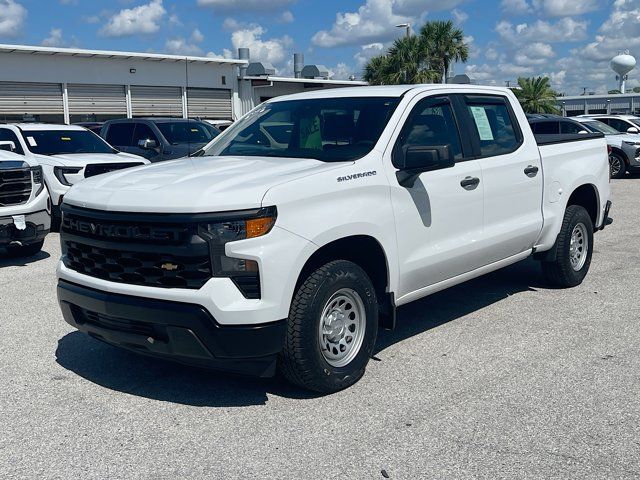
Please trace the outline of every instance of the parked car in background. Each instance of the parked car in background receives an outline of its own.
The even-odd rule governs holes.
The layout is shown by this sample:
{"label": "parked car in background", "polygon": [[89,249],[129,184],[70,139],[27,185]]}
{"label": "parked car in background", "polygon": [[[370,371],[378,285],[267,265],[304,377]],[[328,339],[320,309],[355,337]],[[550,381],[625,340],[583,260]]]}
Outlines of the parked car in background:
{"label": "parked car in background", "polygon": [[80,122],[73,125],[75,125],[83,127],[89,130],[98,135],[99,135],[104,122]]}
{"label": "parked car in background", "polygon": [[63,125],[31,123],[0,125],[0,141],[11,142],[15,145],[13,152],[42,167],[45,181],[51,199],[52,230],[57,230],[60,220],[60,205],[64,195],[72,185],[86,178],[113,171],[150,163],[145,159],[135,155],[120,152],[108,144],[97,135],[83,127],[72,125]]}
{"label": "parked car in background", "polygon": [[[120,348],[180,362],[266,376],[279,369],[292,383],[320,392],[334,392],[356,383],[374,352],[378,327],[394,328],[396,307],[535,255],[550,283],[564,288],[580,285],[589,270],[596,231],[608,226],[611,203],[607,146],[602,134],[533,135],[520,104],[510,89],[450,84],[329,89],[276,98],[262,104],[203,149],[197,161],[168,162],[80,182],[66,195],[61,233],[62,257],[58,267],[58,300],[66,321],[79,330]],[[276,125],[277,138],[264,134]]]}
{"label": "parked car in background", "polygon": [[601,115],[594,114],[590,115],[580,115],[579,118],[592,118],[600,121],[610,126],[621,133],[636,134],[640,134],[640,117],[633,115]]}
{"label": "parked car in background", "polygon": [[0,150],[0,248],[4,248],[11,256],[29,256],[34,255],[42,249],[44,240],[50,229],[50,211],[48,195],[44,181],[42,167],[31,159],[24,156]]}
{"label": "parked car in background", "polygon": [[119,150],[141,156],[152,162],[164,161],[188,156],[199,150],[220,134],[220,130],[205,122],[191,119],[161,118],[138,118],[132,119],[109,120],[103,125],[100,135],[110,144]]}
{"label": "parked car in background", "polygon": [[556,115],[542,114],[527,115],[527,117],[534,134],[576,134],[600,132],[604,134],[610,149],[609,157],[611,178],[623,178],[627,170],[640,169],[640,138],[636,135],[623,133],[591,117],[576,117],[568,118]]}
{"label": "parked car in background", "polygon": [[205,119],[203,121],[212,125],[221,131],[224,131],[234,123],[232,120],[209,120]]}
{"label": "parked car in background", "polygon": [[608,144],[612,148],[609,156],[611,177],[616,179],[623,178],[627,171],[636,171],[640,169],[640,136],[635,134],[623,133],[612,127],[594,118],[584,117],[574,117],[576,121],[592,132],[600,132],[604,134]]}

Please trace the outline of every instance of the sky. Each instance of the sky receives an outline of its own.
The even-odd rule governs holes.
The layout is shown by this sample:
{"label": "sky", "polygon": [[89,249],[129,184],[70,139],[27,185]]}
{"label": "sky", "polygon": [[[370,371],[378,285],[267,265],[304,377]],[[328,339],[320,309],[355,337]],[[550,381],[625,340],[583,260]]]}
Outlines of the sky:
{"label": "sky", "polygon": [[[236,57],[237,47],[250,47],[252,60],[271,62],[281,75],[291,75],[293,52],[304,52],[306,62],[326,65],[335,79],[359,77],[367,60],[384,52],[394,39],[406,33],[394,25],[410,21],[414,34],[425,21],[450,18],[463,30],[471,52],[468,63],[455,66],[455,73],[466,73],[482,84],[504,85],[508,80],[512,84],[521,76],[549,76],[555,90],[569,95],[582,93],[584,89],[601,93],[618,86],[608,61],[619,52],[629,50],[632,55],[640,55],[640,0],[0,0],[0,43],[211,56]],[[640,86],[640,72],[632,71],[628,86]]]}

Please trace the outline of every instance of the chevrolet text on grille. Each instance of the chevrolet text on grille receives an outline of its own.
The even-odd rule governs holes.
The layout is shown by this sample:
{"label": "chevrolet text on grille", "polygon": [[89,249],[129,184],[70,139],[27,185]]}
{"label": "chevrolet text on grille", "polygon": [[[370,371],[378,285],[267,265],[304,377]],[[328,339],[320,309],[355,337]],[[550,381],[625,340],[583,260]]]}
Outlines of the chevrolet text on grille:
{"label": "chevrolet text on grille", "polygon": [[63,220],[63,228],[72,231],[85,234],[90,234],[102,237],[125,239],[153,240],[174,241],[179,240],[181,231],[170,229],[153,227],[149,226],[140,226],[118,225],[108,224],[106,225],[95,222],[85,221],[65,217]]}

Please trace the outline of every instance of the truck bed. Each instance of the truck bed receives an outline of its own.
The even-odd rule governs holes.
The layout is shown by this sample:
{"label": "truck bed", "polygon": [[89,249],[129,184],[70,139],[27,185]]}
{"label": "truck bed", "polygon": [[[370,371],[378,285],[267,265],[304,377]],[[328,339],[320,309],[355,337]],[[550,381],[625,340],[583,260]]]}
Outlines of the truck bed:
{"label": "truck bed", "polygon": [[536,141],[539,146],[579,141],[588,140],[596,138],[604,138],[604,133],[597,133],[575,134],[534,134]]}

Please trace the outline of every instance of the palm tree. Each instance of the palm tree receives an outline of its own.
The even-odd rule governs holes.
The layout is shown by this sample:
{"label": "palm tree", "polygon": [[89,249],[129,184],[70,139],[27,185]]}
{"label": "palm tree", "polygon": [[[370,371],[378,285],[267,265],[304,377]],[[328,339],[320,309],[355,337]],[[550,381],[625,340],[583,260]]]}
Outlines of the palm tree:
{"label": "palm tree", "polygon": [[433,68],[437,70],[441,73],[441,77],[444,82],[448,78],[451,64],[455,62],[467,62],[469,54],[469,47],[464,41],[464,34],[462,30],[454,25],[453,21],[449,20],[447,21],[433,21],[425,23],[420,31],[420,35],[425,53],[428,57]]}
{"label": "palm tree", "polygon": [[447,77],[452,61],[466,61],[468,57],[468,46],[464,43],[462,30],[453,26],[453,22],[436,21],[425,24],[421,30],[421,34],[397,39],[385,55],[372,58],[365,67],[362,78],[372,84],[409,84],[442,82]]}
{"label": "palm tree", "polygon": [[518,88],[514,92],[526,113],[559,113],[559,109],[557,105],[557,93],[550,87],[550,79],[547,77],[540,77],[524,78],[522,77],[518,79]]}

